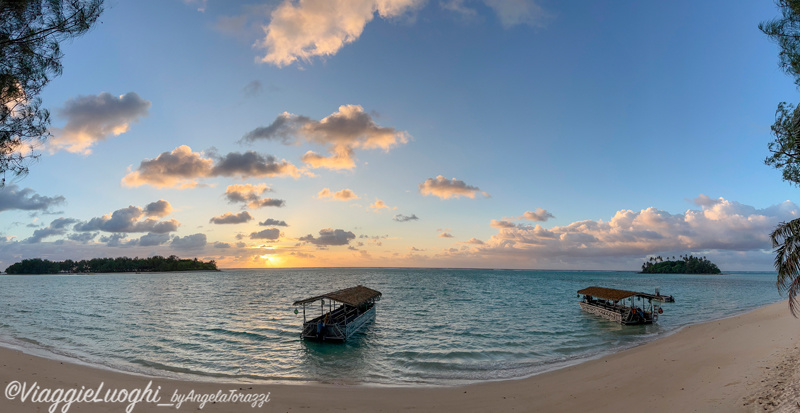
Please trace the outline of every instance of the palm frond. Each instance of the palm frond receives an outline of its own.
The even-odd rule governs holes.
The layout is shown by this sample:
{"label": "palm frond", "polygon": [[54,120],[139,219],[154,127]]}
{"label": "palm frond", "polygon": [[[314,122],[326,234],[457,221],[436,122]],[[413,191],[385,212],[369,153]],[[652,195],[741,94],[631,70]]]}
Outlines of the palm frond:
{"label": "palm frond", "polygon": [[789,304],[790,310],[793,316],[797,317],[800,312],[800,301],[797,299],[800,294],[800,218],[787,222],[783,222],[779,224],[770,236],[776,254],[775,263],[775,267],[778,273],[776,284],[777,288],[782,292],[786,291],[789,298]]}

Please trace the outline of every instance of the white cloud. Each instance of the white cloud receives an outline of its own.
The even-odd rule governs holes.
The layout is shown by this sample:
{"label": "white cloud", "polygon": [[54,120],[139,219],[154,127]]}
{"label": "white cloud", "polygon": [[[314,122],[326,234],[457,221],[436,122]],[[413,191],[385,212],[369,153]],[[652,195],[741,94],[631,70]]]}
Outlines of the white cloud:
{"label": "white cloud", "polygon": [[[800,209],[793,203],[788,201],[764,209],[760,209],[722,198],[712,199],[701,195],[697,203],[701,209],[690,209],[681,214],[674,214],[652,207],[638,211],[621,210],[608,220],[591,220],[577,221],[565,226],[556,226],[548,229],[541,226],[517,225],[507,221],[492,220],[491,225],[499,231],[482,245],[472,248],[471,253],[489,257],[513,257],[518,262],[544,262],[555,256],[575,260],[574,267],[579,268],[580,259],[602,257],[626,257],[643,259],[649,254],[674,255],[693,252],[724,251],[760,254],[772,248],[768,236],[779,222],[791,220],[800,216]],[[724,270],[725,263],[718,263]]]}
{"label": "white cloud", "polygon": [[[367,23],[373,20],[376,14],[385,19],[396,18],[407,14],[423,6],[428,0],[285,0],[271,12],[269,24],[263,27],[264,37],[256,43],[258,47],[266,49],[266,53],[260,61],[282,67],[298,62],[309,62],[316,57],[325,57],[334,55],[346,45],[355,42],[362,34]],[[456,12],[463,17],[475,18],[477,11],[466,4],[480,2],[494,11],[503,26],[507,28],[519,25],[542,26],[550,16],[535,0],[447,0],[440,3],[444,9]],[[222,31],[238,33],[246,28],[247,20],[244,16],[220,22]]]}
{"label": "white cloud", "polygon": [[307,62],[314,57],[322,57],[334,55],[345,45],[353,42],[360,37],[366,24],[372,20],[376,13],[383,18],[397,17],[424,3],[425,0],[286,0],[271,13],[270,23],[263,28],[265,37],[256,44],[268,51],[261,61],[281,67],[289,65],[299,60]]}

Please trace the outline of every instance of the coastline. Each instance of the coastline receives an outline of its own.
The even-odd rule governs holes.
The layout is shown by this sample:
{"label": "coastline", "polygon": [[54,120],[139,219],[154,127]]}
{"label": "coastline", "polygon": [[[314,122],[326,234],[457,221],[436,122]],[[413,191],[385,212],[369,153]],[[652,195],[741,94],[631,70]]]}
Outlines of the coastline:
{"label": "coastline", "polygon": [[[160,403],[169,403],[173,395],[227,393],[232,390],[242,395],[269,394],[269,401],[252,411],[289,411],[300,409],[307,411],[437,411],[532,411],[564,412],[585,410],[612,411],[629,408],[645,409],[649,411],[698,411],[703,412],[794,411],[800,399],[800,321],[791,316],[785,300],[737,316],[688,326],[670,335],[632,348],[574,365],[522,379],[487,382],[457,387],[390,387],[359,385],[313,384],[263,384],[192,381],[143,376],[35,356],[8,348],[0,348],[0,374],[6,393],[11,382],[47,389],[93,389],[103,383],[103,389],[144,389],[152,381],[151,389],[159,388]],[[46,411],[52,403],[12,400],[0,398],[0,410],[21,412]],[[76,403],[68,407],[70,412],[92,412],[125,411],[129,403]],[[250,404],[220,402],[204,404],[202,411],[233,412],[248,411]],[[143,400],[132,408],[137,412],[163,412],[169,410]],[[199,402],[184,402],[181,408],[195,410],[199,407]]]}

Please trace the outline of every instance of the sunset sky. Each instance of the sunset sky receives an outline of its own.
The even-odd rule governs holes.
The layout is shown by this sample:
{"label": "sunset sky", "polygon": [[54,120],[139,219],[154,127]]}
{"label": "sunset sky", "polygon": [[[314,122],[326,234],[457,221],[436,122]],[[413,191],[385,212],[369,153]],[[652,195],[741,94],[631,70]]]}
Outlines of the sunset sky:
{"label": "sunset sky", "polygon": [[756,27],[779,13],[771,1],[738,1],[370,0],[203,1],[197,0],[108,1],[98,24],[87,34],[62,45],[64,72],[45,88],[42,99],[52,116],[52,139],[36,149],[42,155],[24,178],[10,179],[0,193],[0,270],[23,258],[78,259],[97,257],[172,255],[216,260],[220,267],[383,266],[636,270],[651,255],[703,254],[726,270],[771,270],[773,257],[768,235],[777,223],[798,217],[798,188],[781,181],[779,172],[763,164],[778,101],[798,102],[798,90],[777,66],[777,48]]}

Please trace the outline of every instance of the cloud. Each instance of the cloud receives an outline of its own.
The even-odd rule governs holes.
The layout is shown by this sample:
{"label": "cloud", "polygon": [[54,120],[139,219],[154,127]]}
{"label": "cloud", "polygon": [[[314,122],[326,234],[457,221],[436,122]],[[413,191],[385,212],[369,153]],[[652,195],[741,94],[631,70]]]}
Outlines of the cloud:
{"label": "cloud", "polygon": [[243,87],[242,91],[246,97],[254,97],[259,95],[262,91],[263,87],[260,81],[256,80],[253,80]]}
{"label": "cloud", "polygon": [[258,185],[246,184],[237,184],[228,186],[224,195],[227,199],[229,203],[246,203],[252,201],[257,201],[260,199],[260,195],[266,192],[272,191],[272,189],[265,184],[256,184]]}
{"label": "cloud", "polygon": [[91,233],[87,232],[85,233],[71,233],[66,236],[70,240],[78,242],[85,244],[93,240],[99,233]]}
{"label": "cloud", "polygon": [[320,246],[331,246],[348,245],[351,240],[356,238],[355,234],[349,231],[345,231],[341,229],[334,229],[328,228],[319,230],[319,237],[315,237],[310,234],[304,237],[299,238],[300,241],[306,242]]}
{"label": "cloud", "polygon": [[639,211],[621,210],[608,220],[586,220],[547,229],[539,225],[516,225],[503,221],[492,220],[492,224],[499,232],[472,253],[480,254],[524,257],[541,260],[559,256],[577,259],[583,257],[644,257],[649,254],[663,254],[676,255],[689,252],[704,254],[709,251],[768,251],[772,248],[768,235],[779,222],[792,220],[800,216],[800,209],[793,203],[789,201],[763,209],[759,209],[722,198],[714,199],[702,195],[698,199],[699,210],[690,209],[681,214],[674,214],[651,207]]}
{"label": "cloud", "polygon": [[[462,196],[475,199],[476,194],[481,190],[477,187],[468,185],[463,181],[454,179],[448,180],[443,176],[439,175],[436,179],[429,178],[424,182],[419,185],[419,190],[422,195],[431,195],[436,196],[442,199],[456,198]],[[484,196],[488,197],[489,193],[481,192]]]}
{"label": "cloud", "polygon": [[196,234],[184,236],[184,237],[177,236],[173,238],[170,244],[173,248],[180,250],[195,250],[203,248],[207,243],[207,235],[200,233],[196,233]]}
{"label": "cloud", "polygon": [[473,237],[469,240],[464,242],[464,243],[478,245],[484,245],[485,243],[485,242]]}
{"label": "cloud", "polygon": [[492,219],[490,223],[490,226],[496,228],[514,228],[517,226],[513,223],[508,221],[502,220],[496,220]]}
{"label": "cloud", "polygon": [[49,211],[51,207],[65,203],[65,198],[61,196],[50,197],[37,194],[33,189],[29,188],[20,189],[16,184],[10,184],[0,189],[0,212],[8,210]]}
{"label": "cloud", "polygon": [[164,217],[168,215],[172,212],[172,208],[171,204],[167,201],[160,199],[160,200],[148,204],[144,207],[143,211],[145,215],[150,216],[160,217]]}
{"label": "cloud", "polygon": [[555,218],[551,213],[539,207],[536,211],[526,211],[520,219],[525,219],[531,221],[544,222],[551,218]]}
{"label": "cloud", "polygon": [[377,199],[374,203],[369,206],[369,208],[376,212],[378,212],[383,209],[393,209],[386,205],[385,202],[379,199]]}
{"label": "cloud", "polygon": [[466,3],[476,3],[480,2],[494,11],[503,26],[507,28],[523,24],[536,27],[542,27],[552,17],[546,11],[533,0],[446,0],[441,3],[441,7],[446,10],[452,11],[457,13],[466,20],[475,20],[478,16],[478,11],[474,8],[466,5]]}
{"label": "cloud", "polygon": [[277,240],[280,235],[280,231],[276,228],[266,229],[261,231],[250,233],[250,239],[260,239]]}
{"label": "cloud", "polygon": [[59,218],[52,221],[48,227],[35,230],[31,237],[30,237],[22,241],[25,243],[32,244],[41,242],[45,238],[55,236],[65,235],[69,231],[67,227],[79,221],[71,218]]}
{"label": "cloud", "polygon": [[97,95],[83,96],[68,100],[62,108],[58,110],[58,116],[67,119],[66,125],[62,128],[52,128],[53,137],[48,144],[52,151],[63,150],[75,153],[89,154],[93,145],[97,142],[105,140],[111,135],[117,136],[128,131],[130,124],[147,115],[152,102],[143,99],[133,91],[118,97],[104,92]]}
{"label": "cloud", "polygon": [[225,176],[256,177],[288,175],[297,178],[300,174],[299,170],[293,165],[284,160],[278,161],[273,155],[265,155],[259,154],[253,151],[247,151],[243,153],[232,152],[220,158],[210,172],[210,176]]}
{"label": "cloud", "polygon": [[209,222],[215,224],[235,224],[246,223],[254,218],[246,211],[236,214],[230,213],[232,212],[227,212],[221,216],[212,217]]}
{"label": "cloud", "polygon": [[230,153],[215,160],[206,157],[201,153],[192,152],[190,146],[182,145],[169,152],[163,152],[154,159],[147,159],[141,162],[137,169],[128,173],[121,181],[126,186],[150,185],[159,188],[168,187],[189,188],[197,185],[197,179],[224,176],[238,176],[244,178],[250,177],[281,176],[299,177],[301,173],[298,168],[284,160],[279,161],[271,155],[262,155],[252,151],[248,151],[244,153]]}
{"label": "cloud", "polygon": [[452,234],[445,232],[438,234],[438,237],[445,238],[453,238],[454,236]]}
{"label": "cloud", "polygon": [[307,62],[314,57],[324,57],[336,54],[344,45],[354,42],[361,34],[366,24],[371,21],[376,13],[384,19],[397,17],[423,4],[423,0],[286,0],[271,12],[270,23],[263,28],[266,37],[256,44],[267,50],[266,55],[260,61],[281,67],[289,65],[299,60]]}
{"label": "cloud", "polygon": [[330,198],[334,200],[343,201],[351,200],[360,198],[351,190],[349,189],[343,189],[334,193],[333,193],[327,188],[323,188],[317,195],[318,199]]}
{"label": "cloud", "polygon": [[108,236],[102,236],[99,241],[106,243],[106,246],[111,247],[128,247],[136,245],[137,241],[133,240],[128,242],[123,242],[124,239],[127,238],[127,234],[121,233],[115,233]]}
{"label": "cloud", "polygon": [[231,245],[229,243],[221,242],[218,241],[213,244],[213,247],[219,249],[226,249],[231,248]]}
{"label": "cloud", "polygon": [[170,236],[167,234],[148,233],[139,238],[138,245],[143,247],[148,246],[155,246],[162,245],[166,243],[170,240]]}
{"label": "cloud", "polygon": [[379,149],[387,151],[396,146],[407,143],[410,138],[409,133],[389,127],[380,127],[360,105],[341,105],[338,111],[318,121],[306,117],[285,112],[277,117],[269,126],[256,128],[243,136],[242,141],[251,142],[258,140],[278,140],[286,144],[291,144],[307,142],[326,146],[329,153],[328,157],[309,151],[302,158],[303,162],[313,168],[344,169],[351,169],[355,167],[354,149]]}
{"label": "cloud", "polygon": [[534,0],[483,0],[484,3],[495,11],[502,25],[507,28],[517,25],[525,24],[532,26],[543,26],[550,16]]}
{"label": "cloud", "polygon": [[277,220],[270,218],[269,218],[264,221],[257,224],[260,226],[281,226],[288,227],[288,225],[285,221],[281,220]]}
{"label": "cloud", "polygon": [[93,218],[88,221],[76,223],[73,229],[78,232],[101,231],[116,233],[124,233],[147,232],[160,234],[172,232],[176,231],[180,223],[174,219],[163,221],[147,217],[144,210],[137,206],[129,206],[129,207],[117,210],[110,214],[105,215],[101,217]]}
{"label": "cloud", "polygon": [[138,186],[146,184],[157,187],[168,187],[180,185],[187,187],[196,186],[194,179],[209,176],[214,164],[212,159],[204,158],[201,153],[194,153],[189,146],[182,145],[170,152],[164,152],[154,159],[147,159],[141,162],[137,171],[131,172],[122,179],[122,183],[127,186]]}
{"label": "cloud", "polygon": [[259,184],[255,185],[247,184],[241,185],[229,185],[226,189],[225,196],[229,203],[247,203],[248,207],[255,209],[263,207],[281,207],[285,205],[285,200],[269,198],[261,198],[261,194],[272,190],[265,184]]}
{"label": "cloud", "polygon": [[251,208],[274,207],[282,207],[286,205],[284,200],[269,198],[265,198],[255,202],[251,202],[251,203],[247,205]]}
{"label": "cloud", "polygon": [[414,220],[419,220],[419,219],[414,213],[410,216],[406,216],[401,214],[398,214],[393,217],[394,222],[395,221],[400,222],[406,222]]}

